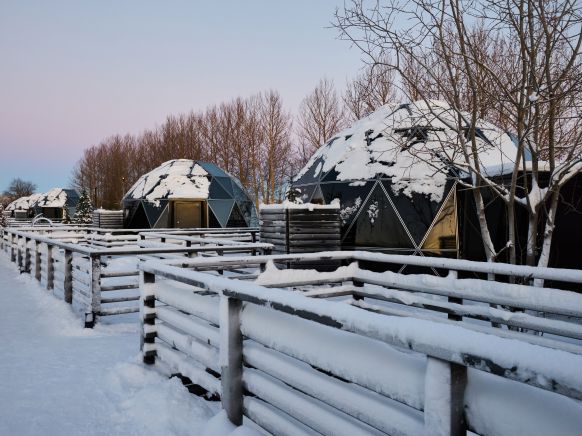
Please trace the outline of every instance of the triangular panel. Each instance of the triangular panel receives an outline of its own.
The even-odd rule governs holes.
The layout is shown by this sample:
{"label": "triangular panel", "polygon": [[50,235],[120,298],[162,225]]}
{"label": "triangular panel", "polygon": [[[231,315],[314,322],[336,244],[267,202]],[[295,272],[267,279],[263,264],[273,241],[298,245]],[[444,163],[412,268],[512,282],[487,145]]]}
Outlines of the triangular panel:
{"label": "triangular panel", "polygon": [[311,197],[311,198],[310,202],[316,204],[324,204],[325,201],[323,193],[321,188],[320,185],[317,185]]}
{"label": "triangular panel", "polygon": [[209,206],[208,211],[208,222],[209,228],[220,228],[222,227],[220,223],[213,212],[211,208]]}
{"label": "triangular panel", "polygon": [[167,204],[167,201],[158,201],[158,205],[148,201],[142,201],[142,205],[147,216],[149,222],[152,227],[158,220],[164,208]]}
{"label": "triangular panel", "polygon": [[234,204],[234,200],[208,200],[209,207],[213,212],[221,227],[226,227]]}
{"label": "triangular panel", "polygon": [[210,184],[209,193],[209,199],[232,199],[233,197],[232,192],[227,192],[220,182],[213,178]]}
{"label": "triangular panel", "polygon": [[394,210],[391,203],[380,186],[376,185],[368,199],[359,212],[354,225],[355,230],[354,243],[359,247],[380,247],[388,249],[401,250],[407,250],[415,248],[403,224]]}
{"label": "triangular panel", "polygon": [[169,224],[169,206],[166,202],[166,204],[162,212],[157,219],[157,220],[154,225],[153,228],[166,228],[170,227]]}
{"label": "triangular panel", "polygon": [[233,189],[232,187],[233,185],[230,178],[228,177],[214,177],[212,181],[217,182],[224,188],[224,190],[232,196]]}
{"label": "triangular panel", "polygon": [[246,225],[243,215],[240,210],[238,206],[235,204],[233,208],[227,224],[227,227],[245,227]]}
{"label": "triangular panel", "polygon": [[145,228],[149,228],[152,226],[149,222],[141,201],[137,203],[137,204],[129,225],[128,228],[136,229]]}

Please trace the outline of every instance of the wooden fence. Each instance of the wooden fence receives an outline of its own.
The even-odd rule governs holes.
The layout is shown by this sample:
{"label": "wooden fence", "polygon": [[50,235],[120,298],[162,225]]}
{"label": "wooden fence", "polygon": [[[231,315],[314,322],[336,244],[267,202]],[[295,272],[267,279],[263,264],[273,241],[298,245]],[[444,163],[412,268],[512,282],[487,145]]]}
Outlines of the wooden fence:
{"label": "wooden fence", "polygon": [[[140,286],[143,360],[170,374],[179,374],[211,395],[219,395],[230,420],[239,426],[245,416],[273,434],[329,434],[461,435],[468,429],[482,435],[528,434],[579,434],[582,422],[582,348],[576,341],[581,340],[582,295],[567,291],[455,277],[457,271],[477,271],[486,273],[582,283],[581,271],[543,269],[359,252],[334,252],[319,254],[210,258],[143,262]],[[411,264],[450,270],[448,277],[373,272],[361,269],[356,262]],[[273,269],[272,263],[305,259],[345,261],[348,265],[330,273]],[[256,284],[190,269],[233,270],[251,267],[264,269]],[[488,303],[532,310],[536,313],[514,313],[503,307],[493,310]],[[560,321],[537,316],[537,312],[564,316]],[[528,329],[550,333],[551,337],[526,334]],[[491,327],[491,320],[520,330]]]}
{"label": "wooden fence", "polygon": [[339,204],[326,206],[308,204],[302,205],[262,205],[260,211],[261,233],[261,241],[274,244],[274,254],[303,253],[310,252],[340,250],[340,209]]}
{"label": "wooden fence", "polygon": [[[43,287],[53,292],[56,296],[73,305],[74,310],[83,316],[87,327],[92,327],[97,317],[139,312],[138,258],[181,258],[200,255],[221,254],[232,252],[237,254],[270,253],[271,246],[267,244],[236,242],[210,243],[191,245],[160,244],[154,247],[147,247],[135,245],[140,239],[139,235],[124,235],[120,232],[105,232],[104,228],[97,232],[86,233],[78,228],[51,228],[19,229],[9,228],[3,229],[0,239],[0,249],[9,254],[11,261],[17,264],[21,272],[29,273],[37,279]],[[241,231],[220,232],[221,234],[239,235]],[[203,230],[196,230],[193,234],[202,234]],[[166,233],[166,238],[173,236]],[[248,234],[247,228],[244,234]]]}

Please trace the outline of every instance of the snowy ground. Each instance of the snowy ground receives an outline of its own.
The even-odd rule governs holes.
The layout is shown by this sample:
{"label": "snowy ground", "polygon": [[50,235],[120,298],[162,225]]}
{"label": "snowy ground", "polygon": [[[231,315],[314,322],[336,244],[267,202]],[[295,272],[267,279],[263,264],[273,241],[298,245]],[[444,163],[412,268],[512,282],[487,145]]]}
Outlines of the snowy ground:
{"label": "snowy ground", "polygon": [[[100,324],[93,330],[82,328],[80,319],[73,314],[68,305],[41,288],[27,275],[19,275],[3,254],[0,256],[0,435],[169,435],[226,434],[233,430],[225,424],[223,413],[208,422],[220,409],[219,403],[208,402],[190,394],[177,379],[168,379],[142,365],[138,357],[139,348],[138,325],[135,319],[126,319],[124,323],[111,319],[110,324]],[[253,434],[248,428],[240,428],[235,434]]]}

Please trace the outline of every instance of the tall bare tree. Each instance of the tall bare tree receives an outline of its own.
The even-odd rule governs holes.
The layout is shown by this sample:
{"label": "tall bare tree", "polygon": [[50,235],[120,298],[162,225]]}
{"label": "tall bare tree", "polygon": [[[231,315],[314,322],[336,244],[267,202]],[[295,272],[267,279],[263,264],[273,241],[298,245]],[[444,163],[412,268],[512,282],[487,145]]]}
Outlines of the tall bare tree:
{"label": "tall bare tree", "polygon": [[260,166],[262,177],[261,190],[262,201],[268,204],[282,201],[284,197],[285,182],[289,180],[293,170],[294,158],[295,158],[291,142],[292,128],[291,114],[284,109],[282,99],[278,92],[272,90],[261,94],[260,127],[264,135]]}
{"label": "tall bare tree", "polygon": [[297,128],[297,135],[300,141],[301,153],[301,159],[304,164],[319,147],[345,126],[345,115],[333,81],[327,78],[322,78],[312,92],[303,99],[299,109]]}

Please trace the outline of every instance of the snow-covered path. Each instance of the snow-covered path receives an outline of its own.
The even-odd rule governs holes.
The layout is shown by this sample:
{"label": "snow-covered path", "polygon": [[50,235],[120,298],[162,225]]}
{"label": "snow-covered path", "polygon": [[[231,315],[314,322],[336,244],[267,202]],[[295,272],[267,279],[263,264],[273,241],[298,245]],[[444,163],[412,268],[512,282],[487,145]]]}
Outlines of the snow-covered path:
{"label": "snow-covered path", "polygon": [[93,331],[82,328],[80,319],[73,314],[68,305],[41,288],[26,275],[19,275],[3,254],[0,254],[0,435],[163,435],[167,434],[186,435],[200,434],[208,419],[219,410],[218,404],[207,402],[190,394],[176,378],[168,380],[140,364],[138,357],[139,346],[138,327],[136,323],[98,325]]}

